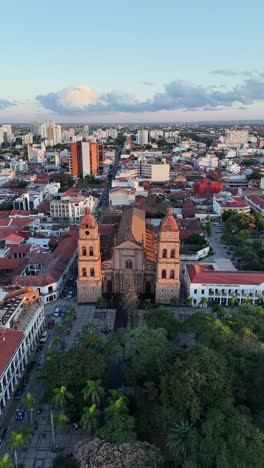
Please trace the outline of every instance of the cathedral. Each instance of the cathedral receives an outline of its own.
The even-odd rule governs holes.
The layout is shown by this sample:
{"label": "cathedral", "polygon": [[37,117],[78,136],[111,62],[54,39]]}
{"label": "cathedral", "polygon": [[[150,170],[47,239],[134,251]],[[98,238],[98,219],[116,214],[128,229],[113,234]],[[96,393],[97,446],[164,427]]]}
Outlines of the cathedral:
{"label": "cathedral", "polygon": [[160,304],[169,304],[172,297],[179,296],[180,282],[179,236],[179,228],[170,208],[160,224],[159,231],[155,232],[152,227],[146,223],[144,211],[134,207],[130,207],[124,210],[111,251],[111,258],[103,261],[101,257],[100,238],[98,225],[88,208],[81,222],[79,233],[78,250],[78,269],[77,292],[78,303],[95,303],[97,298],[104,293],[113,294],[118,293],[125,294],[128,278],[132,276],[135,289],[138,294],[150,294],[155,295],[155,303]]}

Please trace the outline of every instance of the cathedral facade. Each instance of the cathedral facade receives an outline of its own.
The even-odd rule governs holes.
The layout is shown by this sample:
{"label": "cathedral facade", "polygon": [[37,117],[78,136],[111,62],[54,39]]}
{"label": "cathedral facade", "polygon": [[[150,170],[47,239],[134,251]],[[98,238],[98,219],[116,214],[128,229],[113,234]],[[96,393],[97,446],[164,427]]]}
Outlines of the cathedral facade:
{"label": "cathedral facade", "polygon": [[172,297],[179,295],[180,283],[179,238],[179,229],[170,208],[162,221],[158,233],[146,224],[144,211],[134,207],[124,210],[112,250],[111,258],[105,261],[101,260],[100,239],[97,223],[88,208],[80,226],[78,248],[78,269],[77,292],[78,303],[94,303],[98,297],[105,293],[111,294],[118,293],[125,294],[129,278],[133,278],[134,287],[138,294],[154,294],[156,304],[169,304]]}

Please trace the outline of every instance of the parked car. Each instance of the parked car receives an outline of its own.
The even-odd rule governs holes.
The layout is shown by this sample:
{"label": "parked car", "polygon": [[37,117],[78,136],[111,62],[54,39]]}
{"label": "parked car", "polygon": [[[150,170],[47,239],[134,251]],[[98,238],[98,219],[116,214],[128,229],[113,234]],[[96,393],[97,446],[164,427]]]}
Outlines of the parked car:
{"label": "parked car", "polygon": [[41,356],[37,364],[37,370],[40,371],[42,369],[45,362],[45,357],[43,356]]}
{"label": "parked car", "polygon": [[59,307],[55,308],[55,309],[53,313],[53,316],[56,317],[58,317],[60,312],[60,308]]}
{"label": "parked car", "polygon": [[7,428],[2,428],[4,429],[0,430],[0,447],[5,437],[7,430]]}
{"label": "parked car", "polygon": [[22,397],[24,387],[21,384],[16,391],[14,397],[15,400],[20,400]]}
{"label": "parked car", "polygon": [[16,414],[16,420],[18,421],[22,421],[24,418],[26,413],[24,405],[19,405],[21,406],[17,409]]}
{"label": "parked car", "polygon": [[54,328],[55,324],[55,320],[53,319],[51,319],[48,323],[48,329],[50,329]]}

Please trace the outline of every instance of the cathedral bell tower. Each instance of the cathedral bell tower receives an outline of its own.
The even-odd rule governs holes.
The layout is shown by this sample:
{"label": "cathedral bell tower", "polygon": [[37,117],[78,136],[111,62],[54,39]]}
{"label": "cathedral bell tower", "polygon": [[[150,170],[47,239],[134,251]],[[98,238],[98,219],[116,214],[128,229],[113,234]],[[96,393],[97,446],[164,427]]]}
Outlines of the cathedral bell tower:
{"label": "cathedral bell tower", "polygon": [[158,241],[157,263],[156,270],[156,291],[155,302],[158,304],[170,304],[171,298],[179,296],[180,284],[179,235],[179,228],[174,218],[172,209],[168,209],[167,215],[163,220],[161,224]]}
{"label": "cathedral bell tower", "polygon": [[79,231],[78,250],[78,269],[77,292],[77,297],[78,303],[94,303],[98,297],[102,295],[102,272],[101,265],[100,242],[98,230],[98,226],[96,221],[90,212],[89,208],[86,208],[85,216],[82,219]]}

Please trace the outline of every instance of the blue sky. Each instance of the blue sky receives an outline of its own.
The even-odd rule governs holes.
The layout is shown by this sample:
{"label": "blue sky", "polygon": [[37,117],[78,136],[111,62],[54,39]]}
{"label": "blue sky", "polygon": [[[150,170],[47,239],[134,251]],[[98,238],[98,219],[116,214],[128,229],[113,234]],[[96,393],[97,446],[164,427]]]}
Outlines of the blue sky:
{"label": "blue sky", "polygon": [[263,118],[264,84],[263,41],[263,22],[264,4],[259,0],[247,1],[241,0],[221,1],[216,5],[208,0],[181,2],[171,1],[155,3],[148,0],[128,2],[114,0],[110,1],[90,2],[86,0],[76,0],[69,5],[67,1],[47,0],[41,3],[30,0],[15,0],[11,3],[5,2],[1,7],[1,22],[0,35],[1,43],[0,82],[0,121],[25,121],[50,117],[60,121],[136,121],[234,119]]}

